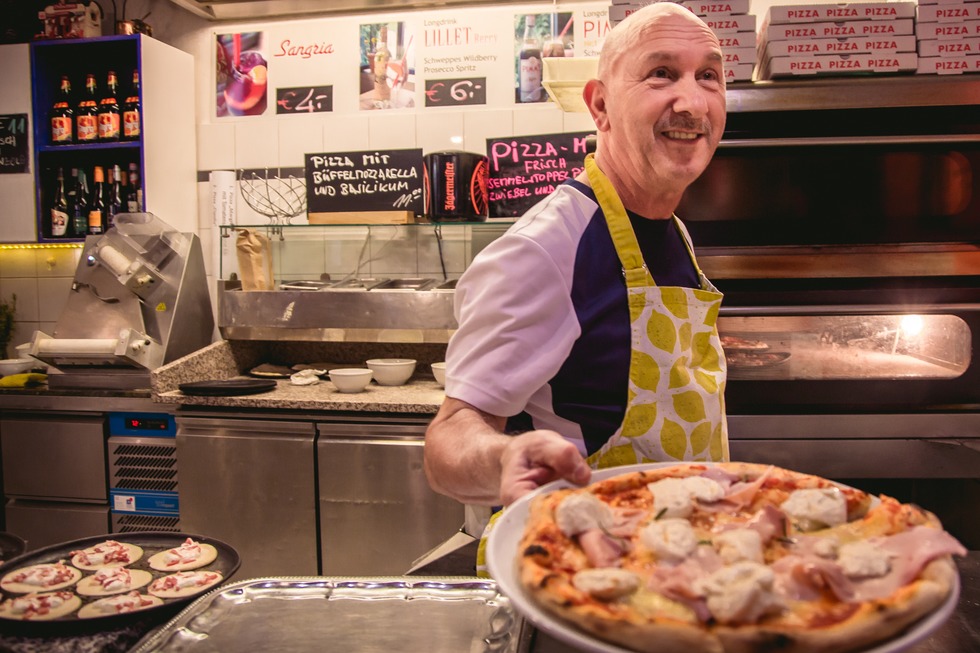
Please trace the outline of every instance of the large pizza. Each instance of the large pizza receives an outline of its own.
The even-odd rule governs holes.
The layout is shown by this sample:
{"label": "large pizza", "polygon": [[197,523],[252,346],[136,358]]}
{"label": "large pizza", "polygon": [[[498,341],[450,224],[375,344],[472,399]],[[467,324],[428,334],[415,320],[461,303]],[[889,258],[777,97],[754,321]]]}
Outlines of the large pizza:
{"label": "large pizza", "polygon": [[944,603],[959,581],[951,555],[966,555],[965,547],[943,530],[936,516],[922,509],[884,496],[878,497],[818,477],[771,466],[741,463],[662,465],[612,476],[583,488],[566,488],[540,495],[531,502],[519,547],[516,573],[531,601],[569,626],[612,644],[639,651],[716,653],[778,651],[782,653],[840,652],[861,650],[892,638]]}

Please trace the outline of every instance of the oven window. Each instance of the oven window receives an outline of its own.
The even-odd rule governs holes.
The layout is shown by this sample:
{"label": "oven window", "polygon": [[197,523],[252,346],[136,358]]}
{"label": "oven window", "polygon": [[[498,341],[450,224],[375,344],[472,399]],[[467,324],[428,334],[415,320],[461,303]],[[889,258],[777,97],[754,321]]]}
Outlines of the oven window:
{"label": "oven window", "polygon": [[902,315],[874,315],[724,316],[719,319],[718,326],[726,356],[729,379],[780,380],[850,380],[953,379],[965,373],[971,361],[971,333],[968,324],[958,316],[941,314],[906,314]]}

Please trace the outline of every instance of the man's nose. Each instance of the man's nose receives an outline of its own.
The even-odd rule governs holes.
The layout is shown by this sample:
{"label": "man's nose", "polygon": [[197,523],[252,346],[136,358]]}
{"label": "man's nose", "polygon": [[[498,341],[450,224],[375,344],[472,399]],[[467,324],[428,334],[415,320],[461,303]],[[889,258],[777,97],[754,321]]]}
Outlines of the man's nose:
{"label": "man's nose", "polygon": [[673,104],[673,110],[677,113],[685,113],[696,118],[703,118],[707,113],[708,105],[704,90],[693,75],[682,76],[675,85],[676,97]]}

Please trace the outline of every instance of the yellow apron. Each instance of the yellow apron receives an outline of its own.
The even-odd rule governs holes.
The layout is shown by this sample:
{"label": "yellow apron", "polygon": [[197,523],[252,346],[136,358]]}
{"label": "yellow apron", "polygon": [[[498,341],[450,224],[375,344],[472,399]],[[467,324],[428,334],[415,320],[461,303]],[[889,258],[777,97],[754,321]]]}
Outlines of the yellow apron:
{"label": "yellow apron", "polygon": [[[678,220],[674,218],[698,275],[700,288],[658,287],[647,269],[625,208],[608,179],[599,169],[592,154],[586,157],[585,168],[599,204],[603,211],[626,279],[631,325],[631,357],[629,373],[627,406],[622,424],[604,445],[587,459],[593,469],[649,462],[697,461],[728,461],[729,452],[724,400],[727,367],[716,325],[722,296],[700,270],[685,230]],[[486,538],[502,511],[493,515],[483,534],[477,554],[477,574],[486,578],[485,554]]]}

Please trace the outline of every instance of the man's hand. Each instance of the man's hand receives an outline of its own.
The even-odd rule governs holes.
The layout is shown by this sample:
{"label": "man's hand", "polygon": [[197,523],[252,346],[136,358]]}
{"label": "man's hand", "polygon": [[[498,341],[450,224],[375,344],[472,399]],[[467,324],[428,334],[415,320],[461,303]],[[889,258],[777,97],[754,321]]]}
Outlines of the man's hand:
{"label": "man's hand", "polygon": [[575,446],[554,431],[536,430],[512,437],[505,447],[501,457],[500,497],[505,505],[512,503],[522,496],[547,483],[562,478],[577,485],[586,485],[591,477],[591,470]]}

